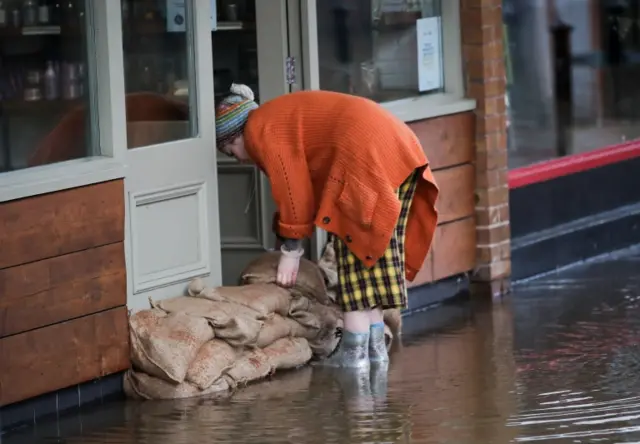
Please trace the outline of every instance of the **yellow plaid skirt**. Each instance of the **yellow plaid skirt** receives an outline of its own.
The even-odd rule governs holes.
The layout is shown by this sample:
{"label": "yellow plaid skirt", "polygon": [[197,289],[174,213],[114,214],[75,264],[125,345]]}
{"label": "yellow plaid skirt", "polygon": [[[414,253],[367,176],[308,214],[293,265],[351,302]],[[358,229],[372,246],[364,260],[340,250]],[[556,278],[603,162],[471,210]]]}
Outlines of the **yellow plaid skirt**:
{"label": "yellow plaid skirt", "polygon": [[407,308],[407,291],[405,279],[405,231],[410,209],[420,171],[416,170],[403,183],[398,190],[398,197],[402,204],[400,215],[388,247],[383,255],[372,268],[367,268],[354,254],[350,252],[346,244],[336,236],[332,236],[336,255],[339,281],[337,301],[345,312],[372,309],[378,307],[383,309],[392,308]]}

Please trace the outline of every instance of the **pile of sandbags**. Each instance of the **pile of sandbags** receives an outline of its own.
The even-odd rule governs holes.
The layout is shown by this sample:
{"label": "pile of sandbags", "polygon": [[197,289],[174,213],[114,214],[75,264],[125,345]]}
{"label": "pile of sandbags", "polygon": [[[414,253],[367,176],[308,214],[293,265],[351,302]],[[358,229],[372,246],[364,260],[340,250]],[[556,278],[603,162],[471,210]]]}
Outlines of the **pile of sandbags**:
{"label": "pile of sandbags", "polygon": [[[276,371],[299,367],[314,359],[323,359],[337,347],[342,326],[342,314],[327,290],[326,272],[310,261],[302,261],[299,277],[294,288],[284,289],[275,284],[275,274],[279,253],[265,253],[248,266],[242,274],[240,286],[207,288],[200,278],[190,282],[187,295],[150,303],[152,308],[133,314],[129,319],[132,367],[125,376],[125,392],[131,397],[139,399],[173,399],[225,393],[235,388],[266,377]],[[387,337],[389,344],[393,335],[387,327]]]}

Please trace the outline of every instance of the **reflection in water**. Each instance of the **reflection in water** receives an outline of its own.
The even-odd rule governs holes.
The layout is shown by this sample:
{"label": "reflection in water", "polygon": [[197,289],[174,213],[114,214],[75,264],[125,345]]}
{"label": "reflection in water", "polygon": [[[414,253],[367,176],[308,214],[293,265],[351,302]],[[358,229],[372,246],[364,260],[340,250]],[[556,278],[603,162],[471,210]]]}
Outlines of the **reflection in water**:
{"label": "reflection in water", "polygon": [[51,429],[41,428],[32,433],[2,437],[2,442],[128,443],[173,444],[209,442],[224,443],[459,443],[481,444],[519,442],[570,443],[640,441],[640,347],[637,340],[640,330],[640,277],[633,276],[640,263],[640,249],[604,262],[592,264],[518,285],[510,302],[489,307],[447,306],[426,315],[441,318],[450,314],[447,327],[408,337],[395,348],[386,381],[384,368],[365,375],[313,368],[287,373],[262,384],[251,386],[229,398],[187,400],[176,402],[116,403],[53,422]]}

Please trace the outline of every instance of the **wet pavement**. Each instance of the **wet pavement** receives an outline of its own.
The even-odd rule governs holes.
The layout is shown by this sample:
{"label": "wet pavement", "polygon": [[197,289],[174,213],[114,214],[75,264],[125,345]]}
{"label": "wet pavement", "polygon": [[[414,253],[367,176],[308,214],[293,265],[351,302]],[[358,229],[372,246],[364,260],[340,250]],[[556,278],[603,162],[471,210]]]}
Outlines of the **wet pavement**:
{"label": "wet pavement", "polygon": [[147,443],[151,444],[214,443],[468,443],[479,444],[521,442],[562,443],[640,443],[640,249],[633,249],[605,259],[515,285],[513,297],[488,307],[469,304],[450,304],[406,320],[405,328],[419,333],[406,335],[391,357],[386,392],[379,373],[373,373],[373,386],[358,387],[351,376],[308,368],[282,375],[268,382],[242,390],[229,399],[203,399],[169,402],[116,402],[85,410],[79,415],[64,417],[31,431],[0,437],[1,443],[59,442],[64,443]]}

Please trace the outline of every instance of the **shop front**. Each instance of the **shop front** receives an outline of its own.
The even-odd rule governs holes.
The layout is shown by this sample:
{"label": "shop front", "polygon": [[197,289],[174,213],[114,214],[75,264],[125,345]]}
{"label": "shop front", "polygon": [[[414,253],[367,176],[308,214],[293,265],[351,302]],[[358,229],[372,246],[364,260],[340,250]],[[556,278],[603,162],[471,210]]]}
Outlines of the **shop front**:
{"label": "shop front", "polygon": [[[274,207],[267,180],[255,167],[244,165],[216,152],[213,119],[216,100],[224,96],[232,82],[251,85],[259,102],[302,89],[324,89],[370,97],[410,124],[422,142],[441,190],[439,224],[433,248],[410,293],[410,307],[417,308],[433,302],[437,283],[446,283],[449,296],[462,288],[472,272],[482,282],[508,276],[508,256],[495,249],[506,241],[498,236],[509,215],[489,219],[490,210],[507,205],[495,192],[505,186],[500,145],[490,145],[503,131],[501,71],[478,70],[482,52],[492,44],[476,32],[486,26],[480,0],[365,1],[355,2],[300,0],[85,0],[0,2],[0,124],[0,378],[0,400],[5,426],[26,412],[33,417],[93,401],[118,388],[117,374],[129,366],[127,311],[148,307],[149,301],[182,294],[190,279],[201,276],[211,285],[234,285],[243,266],[274,243],[271,224]],[[305,245],[310,259],[318,256],[327,238],[321,230]]]}
{"label": "shop front", "polygon": [[640,164],[640,117],[636,101],[640,92],[637,81],[640,40],[640,4],[636,1],[503,0],[503,11],[508,101],[511,124],[508,137],[510,177],[514,278],[523,278],[626,247],[639,242],[640,209],[637,194],[640,178],[636,172]]}

